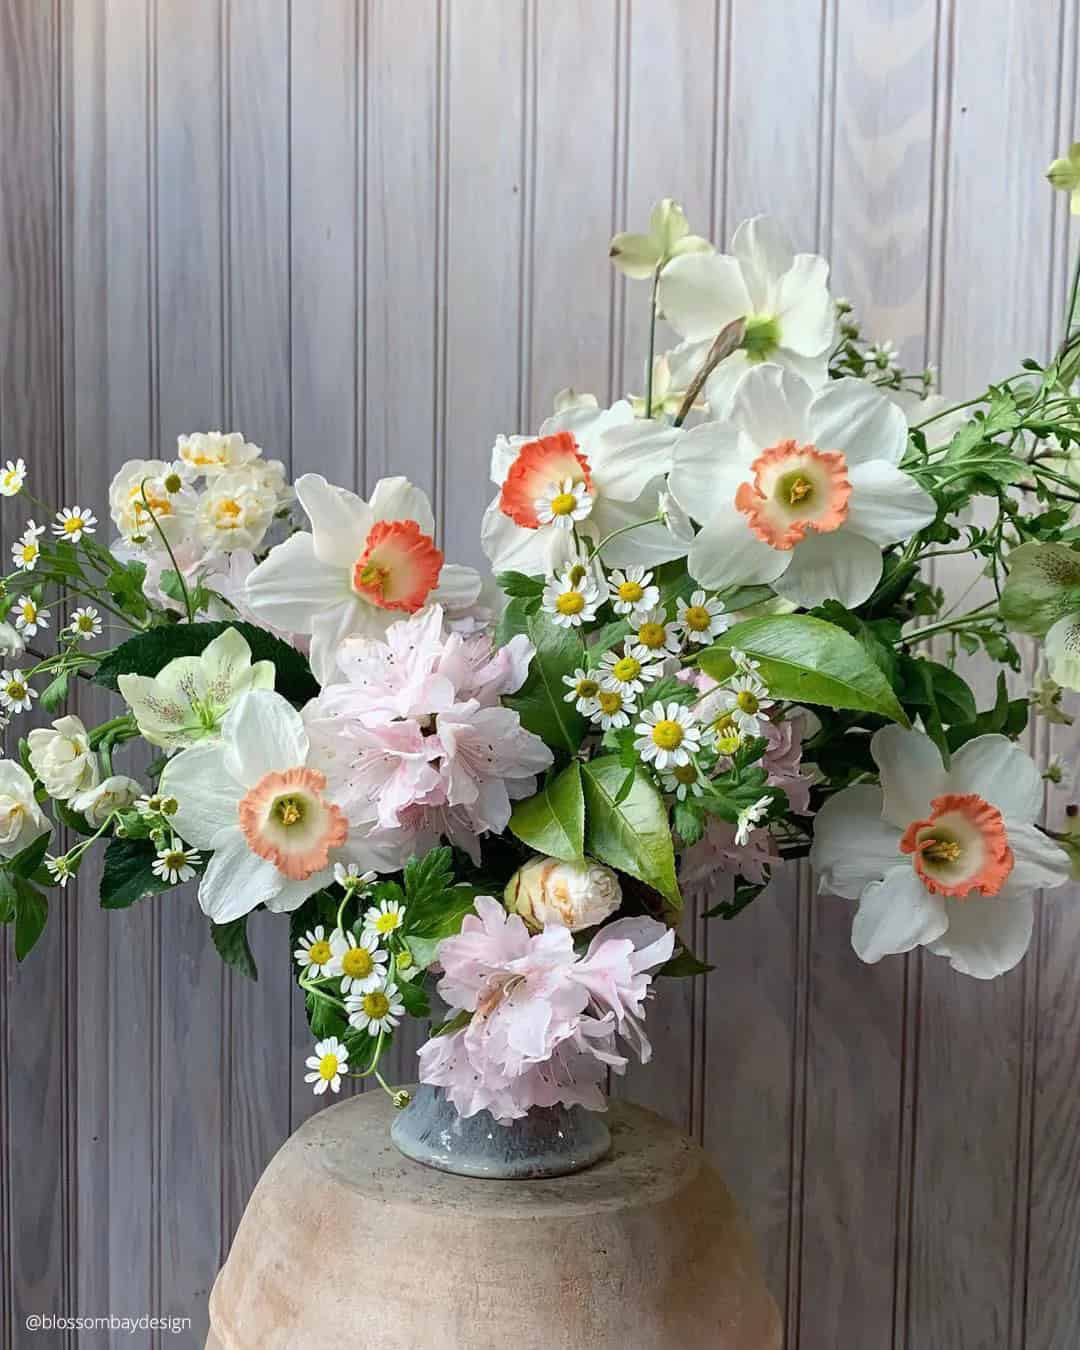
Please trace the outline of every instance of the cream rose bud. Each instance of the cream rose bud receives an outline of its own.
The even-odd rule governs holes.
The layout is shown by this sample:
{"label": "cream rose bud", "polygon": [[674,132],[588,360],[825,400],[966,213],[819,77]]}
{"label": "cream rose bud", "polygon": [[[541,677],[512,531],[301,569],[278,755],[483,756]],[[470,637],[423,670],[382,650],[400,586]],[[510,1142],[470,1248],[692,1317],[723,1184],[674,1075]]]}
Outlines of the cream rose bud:
{"label": "cream rose bud", "polygon": [[505,888],[504,897],[508,909],[519,914],[530,926],[538,929],[549,923],[560,924],[575,932],[601,923],[618,909],[622,898],[618,879],[611,869],[590,860],[567,862],[548,857],[537,857],[518,869]]}
{"label": "cream rose bud", "polygon": [[81,719],[73,715],[68,715],[55,720],[51,728],[38,728],[28,733],[29,758],[34,771],[51,797],[65,801],[97,785],[99,774],[96,757],[91,750],[87,731]]}
{"label": "cream rose bud", "polygon": [[22,766],[11,760],[1,760],[0,765],[0,857],[13,858],[50,827],[35,799],[33,782]]}
{"label": "cream rose bud", "polygon": [[113,811],[122,810],[132,805],[142,794],[143,789],[137,781],[127,775],[113,775],[72,799],[71,805],[74,810],[82,814],[93,828],[99,828]]}

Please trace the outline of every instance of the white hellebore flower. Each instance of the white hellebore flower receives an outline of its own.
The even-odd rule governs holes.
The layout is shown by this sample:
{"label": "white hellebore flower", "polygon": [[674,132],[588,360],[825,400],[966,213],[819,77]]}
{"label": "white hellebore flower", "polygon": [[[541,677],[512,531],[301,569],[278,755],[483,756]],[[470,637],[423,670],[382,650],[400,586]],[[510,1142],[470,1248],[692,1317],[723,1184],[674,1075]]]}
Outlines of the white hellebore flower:
{"label": "white hellebore flower", "polygon": [[338,678],[337,653],[343,639],[353,636],[381,639],[390,624],[435,602],[453,610],[468,609],[479,597],[481,581],[474,569],[447,564],[433,540],[434,520],[427,496],[403,477],[381,479],[368,502],[327,482],[320,474],[305,474],[296,483],[296,495],[311,523],[311,533],[297,533],[273,549],[247,580],[248,603],[261,621],[286,632],[311,634],[311,667],[323,686]]}
{"label": "white hellebore flower", "polygon": [[689,227],[682,205],[670,198],[663,198],[651,210],[648,234],[618,233],[611,241],[609,255],[615,267],[631,279],[647,279],[673,258],[690,254],[712,253],[714,247],[707,239],[689,233]]}
{"label": "white hellebore flower", "polygon": [[834,336],[834,305],[827,286],[829,264],[822,258],[808,253],[795,254],[783,228],[773,219],[760,215],[742,223],[734,234],[731,255],[697,253],[673,259],[660,274],[659,303],[664,316],[687,343],[676,355],[687,374],[699,370],[715,337],[732,321],[745,319],[745,333],[741,347],[721,362],[706,382],[705,392],[714,417],[724,416],[740,378],[754,364],[769,360],[799,374],[817,388],[827,381],[827,363]]}
{"label": "white hellebore flower", "polygon": [[198,888],[202,909],[217,923],[226,923],[249,912],[262,902],[271,912],[292,912],[311,894],[330,883],[347,837],[347,823],[340,809],[325,797],[326,776],[307,766],[309,740],[300,715],[280,694],[259,688],[242,694],[225,717],[220,740],[202,741],[170,759],[162,775],[160,792],[175,797],[179,805],[170,822],[181,837],[213,855]]}
{"label": "white hellebore flower", "polygon": [[167,750],[190,745],[205,737],[216,735],[229,708],[242,693],[252,689],[272,689],[276,675],[272,661],[251,662],[250,645],[236,629],[230,628],[211,641],[199,656],[178,657],[166,664],[156,676],[121,675],[118,680],[120,692],[131,708],[142,736],[151,743]]}
{"label": "white hellebore flower", "polygon": [[51,728],[37,728],[27,733],[29,760],[34,771],[51,798],[65,801],[97,785],[99,778],[97,759],[90,747],[87,729],[78,716],[66,715],[54,721]]}
{"label": "white hellebore flower", "polygon": [[868,963],[921,946],[948,958],[955,970],[984,980],[1015,967],[1028,948],[1033,926],[1033,890],[1061,885],[1070,878],[1067,854],[1033,825],[1042,805],[1043,787],[1037,766],[1020,747],[999,734],[978,736],[957,750],[947,770],[934,744],[924,733],[890,726],[876,732],[870,745],[880,773],[881,787],[857,784],[834,795],[817,814],[810,860],[823,889],[859,902],[852,930],[853,948]]}
{"label": "white hellebore flower", "polygon": [[0,857],[12,858],[50,828],[47,820],[36,802],[33,782],[22,766],[12,760],[0,760]]}
{"label": "white hellebore flower", "polygon": [[569,862],[549,857],[536,857],[516,871],[505,888],[504,897],[507,909],[520,915],[530,927],[539,930],[551,922],[576,931],[598,925],[619,909],[622,897],[618,878],[611,869],[587,859]]}
{"label": "white hellebore flower", "polygon": [[902,412],[865,381],[850,378],[833,381],[816,393],[803,379],[772,364],[749,371],[735,393],[728,421],[705,423],[688,433],[676,449],[670,490],[702,526],[688,552],[688,570],[705,587],[716,591],[735,584],[770,583],[781,597],[808,608],[832,598],[851,608],[867,600],[882,575],[881,548],[907,538],[933,521],[936,511],[933,499],[898,465],[907,444],[907,426]]}
{"label": "white hellebore flower", "polygon": [[[575,535],[596,543],[619,528],[636,526],[604,546],[603,563],[616,566],[657,564],[685,555],[685,547],[656,519],[664,477],[671,465],[672,449],[683,433],[661,421],[635,419],[631,404],[622,400],[606,410],[580,401],[563,408],[543,423],[537,436],[499,436],[492,452],[491,475],[500,492],[486,509],[481,528],[481,543],[495,570],[517,570],[533,576],[555,574],[577,559]],[[565,519],[571,519],[575,529],[566,528]]]}
{"label": "white hellebore flower", "polygon": [[106,778],[99,784],[77,794],[71,801],[72,808],[84,816],[89,824],[95,829],[103,825],[112,812],[132,806],[142,793],[142,787],[136,780],[126,775],[113,775]]}

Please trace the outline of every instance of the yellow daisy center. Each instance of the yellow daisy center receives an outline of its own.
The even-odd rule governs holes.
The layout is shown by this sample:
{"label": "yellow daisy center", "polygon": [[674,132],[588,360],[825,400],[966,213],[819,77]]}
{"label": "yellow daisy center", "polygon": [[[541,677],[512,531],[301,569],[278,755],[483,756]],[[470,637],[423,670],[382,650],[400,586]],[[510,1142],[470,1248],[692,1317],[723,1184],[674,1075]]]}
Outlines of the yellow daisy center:
{"label": "yellow daisy center", "polygon": [[571,590],[558,595],[556,602],[556,611],[562,615],[573,615],[581,613],[585,606],[585,600],[582,593]]}
{"label": "yellow daisy center", "polygon": [[616,691],[609,691],[601,690],[598,696],[598,700],[601,711],[608,715],[614,714],[620,710],[622,706],[622,696]]}
{"label": "yellow daisy center", "polygon": [[21,557],[22,561],[27,563],[31,562],[37,557],[38,551],[38,547],[36,543],[31,542],[22,544],[21,551]]}
{"label": "yellow daisy center", "polygon": [[627,682],[633,680],[640,674],[642,667],[640,662],[631,656],[625,656],[614,663],[612,670],[614,677],[621,682]]}
{"label": "yellow daisy center", "polygon": [[620,584],[618,588],[618,594],[620,601],[631,603],[637,603],[643,598],[644,590],[641,584],[637,581],[627,580]]}
{"label": "yellow daisy center", "polygon": [[10,681],[6,687],[6,693],[13,700],[20,701],[25,698],[27,690],[24,683],[17,681]]}
{"label": "yellow daisy center", "polygon": [[576,683],[575,690],[576,696],[580,698],[589,699],[596,697],[599,691],[599,686],[597,681],[587,678],[583,678]]}
{"label": "yellow daisy center", "polygon": [[410,969],[413,965],[413,959],[410,952],[403,950],[396,956],[396,966],[399,971],[404,971]]}
{"label": "yellow daisy center", "polygon": [[329,942],[325,940],[318,940],[311,945],[308,951],[309,961],[315,965],[325,965],[330,961],[332,953]]}
{"label": "yellow daisy center", "polygon": [[183,485],[183,481],[180,475],[176,473],[170,473],[164,480],[164,485],[167,492],[174,494],[180,491]]}
{"label": "yellow daisy center", "polygon": [[375,930],[381,934],[386,934],[393,931],[399,926],[401,921],[400,916],[397,912],[383,912],[379,915],[374,924]]}
{"label": "yellow daisy center", "polygon": [[357,946],[349,949],[343,957],[342,968],[345,975],[354,979],[363,979],[370,975],[374,967],[374,963],[370,953],[367,949]]}
{"label": "yellow daisy center", "polygon": [[712,617],[704,606],[688,606],[684,613],[684,619],[687,627],[694,632],[706,631],[710,625]]}
{"label": "yellow daisy center", "polygon": [[664,750],[673,750],[678,748],[684,739],[684,728],[678,721],[671,719],[662,719],[656,723],[652,731],[652,739],[657,746]]}
{"label": "yellow daisy center", "polygon": [[84,517],[76,515],[65,519],[63,527],[66,533],[73,534],[84,528]]}
{"label": "yellow daisy center", "polygon": [[678,782],[682,784],[689,785],[695,782],[698,776],[696,767],[691,762],[690,764],[682,765],[676,767],[673,775]]}
{"label": "yellow daisy center", "polygon": [[559,492],[552,497],[550,507],[552,514],[558,516],[570,515],[576,507],[576,498],[572,492]]}
{"label": "yellow daisy center", "polygon": [[717,749],[722,753],[731,754],[738,748],[740,741],[740,734],[734,720],[728,713],[715,720],[714,727]]}
{"label": "yellow daisy center", "polygon": [[753,715],[759,712],[760,704],[758,697],[751,690],[742,690],[737,693],[736,700],[737,706],[744,714]]}
{"label": "yellow daisy center", "polygon": [[339,1058],[334,1054],[330,1053],[323,1056],[320,1061],[319,1068],[319,1073],[322,1079],[329,1081],[333,1079],[339,1073]]}
{"label": "yellow daisy center", "polygon": [[31,600],[24,600],[21,606],[21,611],[23,618],[29,621],[34,619],[36,615],[36,606]]}
{"label": "yellow daisy center", "polygon": [[665,644],[666,632],[664,625],[658,623],[648,622],[641,625],[638,631],[638,640],[646,647],[652,649],[662,648]]}
{"label": "yellow daisy center", "polygon": [[369,1018],[375,1020],[380,1019],[388,1013],[390,1005],[387,996],[381,991],[374,991],[363,996],[362,1008]]}

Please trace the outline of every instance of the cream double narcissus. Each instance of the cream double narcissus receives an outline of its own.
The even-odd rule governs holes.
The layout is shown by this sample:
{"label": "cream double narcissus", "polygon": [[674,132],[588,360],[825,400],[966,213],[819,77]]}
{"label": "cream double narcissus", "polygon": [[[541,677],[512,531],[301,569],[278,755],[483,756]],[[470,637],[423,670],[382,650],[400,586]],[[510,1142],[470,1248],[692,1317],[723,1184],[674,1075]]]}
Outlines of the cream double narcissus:
{"label": "cream double narcissus", "polygon": [[328,483],[320,474],[306,474],[296,481],[296,496],[311,522],[311,533],[297,533],[274,549],[247,579],[247,600],[260,621],[284,631],[311,635],[311,664],[317,679],[323,686],[340,677],[336,657],[341,642],[352,635],[380,639],[391,623],[436,602],[452,610],[468,608],[479,598],[481,579],[473,569],[446,564],[433,539],[435,521],[426,495],[402,477],[381,479],[368,502]]}
{"label": "cream double narcissus", "polygon": [[881,787],[858,784],[839,792],[818,811],[810,860],[823,889],[859,902],[851,933],[854,950],[868,963],[921,946],[949,958],[954,969],[977,978],[992,978],[1012,968],[1026,952],[1033,927],[1033,890],[1062,885],[1069,877],[1068,855],[1032,823],[1042,807],[1043,787],[1038,768],[1022,749],[1002,735],[978,736],[956,751],[947,770],[936,747],[924,733],[889,726],[875,733],[870,747],[880,772]]}
{"label": "cream double narcissus", "polygon": [[675,449],[669,487],[680,504],[702,527],[688,549],[688,570],[704,586],[715,591],[737,584],[771,584],[782,597],[808,609],[832,598],[851,608],[868,599],[882,574],[881,548],[907,538],[934,521],[935,501],[898,465],[907,445],[907,424],[901,411],[864,380],[836,379],[817,393],[800,377],[768,363],[748,372],[737,388],[728,421],[706,423],[688,432]]}
{"label": "cream double narcissus", "polygon": [[516,570],[531,575],[552,575],[577,558],[575,534],[594,543],[627,525],[636,527],[611,541],[604,549],[604,562],[614,566],[660,563],[683,555],[686,548],[656,519],[663,478],[671,464],[672,449],[681,432],[661,422],[635,419],[630,403],[620,401],[605,411],[598,408],[594,399],[578,399],[544,422],[537,437],[499,437],[492,452],[491,477],[501,491],[485,512],[480,540],[495,571]]}

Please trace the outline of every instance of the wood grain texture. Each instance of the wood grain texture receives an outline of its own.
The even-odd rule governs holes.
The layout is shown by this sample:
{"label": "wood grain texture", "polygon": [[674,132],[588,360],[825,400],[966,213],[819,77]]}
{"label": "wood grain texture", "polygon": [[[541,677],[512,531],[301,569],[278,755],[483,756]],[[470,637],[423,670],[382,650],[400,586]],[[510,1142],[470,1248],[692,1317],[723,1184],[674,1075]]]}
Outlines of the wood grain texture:
{"label": "wood grain texture", "polygon": [[[1077,127],[1078,0],[765,0],[317,0],[0,0],[0,455],[32,458],[38,485],[105,511],[107,480],[125,458],[168,452],[181,431],[234,426],[294,467],[362,491],[400,471],[431,491],[447,555],[476,564],[493,436],[535,428],[566,383],[613,398],[643,387],[647,294],[607,268],[606,241],[615,228],[641,229],[660,195],[682,199],[693,228],[725,243],[741,217],[770,209],[798,242],[833,256],[835,289],[857,301],[866,329],[940,365],[947,392],[965,393],[1024,353],[1043,354],[1055,330],[1071,247],[1066,208],[1038,183],[1038,172]],[[1080,1011],[1075,894],[1048,896],[1028,965],[990,987],[963,980],[933,957],[862,966],[850,951],[850,905],[811,893],[808,877],[792,870],[733,925],[696,917],[707,897],[691,897],[684,934],[717,969],[706,982],[670,982],[650,1013],[654,1063],[615,1085],[702,1138],[748,1213],[794,1350],[1066,1350],[1080,1339],[1080,1114],[1072,1067]],[[205,1319],[205,1293],[257,1175],[283,1138],[317,1108],[300,1074],[310,1041],[280,922],[261,914],[250,927],[261,978],[254,986],[222,971],[193,896],[101,915],[90,868],[62,898],[43,946],[18,970],[8,944],[0,963],[0,1346],[21,1350],[26,1312],[148,1309]],[[1030,747],[1075,760],[1075,731],[1038,727]],[[416,1032],[395,1047],[390,1073],[411,1077]],[[19,503],[2,503],[0,546],[23,521]],[[1051,821],[1077,793],[1076,779],[1049,797]],[[952,588],[967,583],[962,560],[939,578]],[[107,701],[82,694],[78,708],[97,717]]]}

